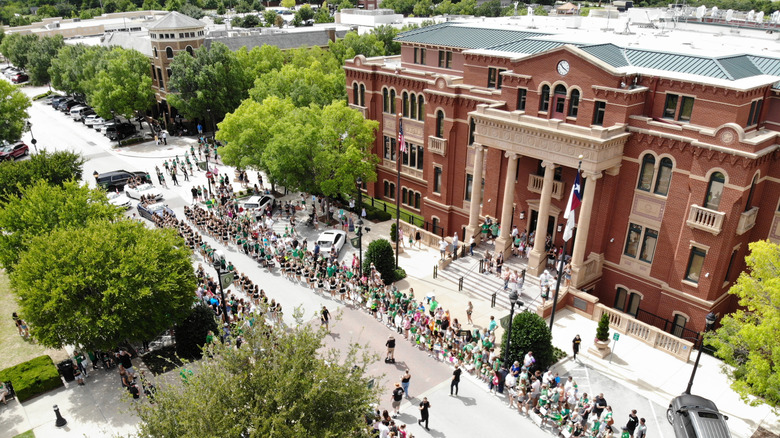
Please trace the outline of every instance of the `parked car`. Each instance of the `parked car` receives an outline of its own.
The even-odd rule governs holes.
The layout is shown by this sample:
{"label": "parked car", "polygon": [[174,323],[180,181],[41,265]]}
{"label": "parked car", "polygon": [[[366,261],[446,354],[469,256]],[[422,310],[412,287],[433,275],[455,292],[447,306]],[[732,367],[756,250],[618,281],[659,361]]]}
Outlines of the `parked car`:
{"label": "parked car", "polygon": [[24,143],[20,141],[18,142],[11,143],[4,141],[0,145],[0,160],[6,161],[7,160],[9,161],[29,154],[29,147]]}
{"label": "parked car", "polygon": [[90,108],[85,105],[77,105],[73,107],[68,111],[70,117],[75,120],[82,111],[87,109]]}
{"label": "parked car", "polygon": [[68,100],[63,102],[58,106],[58,110],[59,110],[64,113],[69,113],[69,112],[72,108],[76,106],[81,105],[81,103],[74,100]]}
{"label": "parked car", "polygon": [[82,110],[77,114],[78,115],[73,116],[73,120],[76,121],[84,123],[84,119],[88,116],[96,114],[95,113],[95,111],[91,108],[87,108]]}
{"label": "parked car", "polygon": [[153,215],[156,215],[162,217],[165,212],[175,216],[174,212],[166,205],[158,202],[159,203],[151,204],[145,206],[140,203],[136,206],[140,216],[153,222]]}
{"label": "parked car", "polygon": [[667,411],[667,419],[673,427],[676,438],[731,438],[727,423],[728,417],[721,414],[713,401],[699,396],[688,394],[682,394],[672,400]]}
{"label": "parked car", "polygon": [[10,79],[14,76],[18,74],[23,72],[22,70],[16,67],[11,67],[3,71],[4,76],[5,76]]}
{"label": "parked car", "polygon": [[335,248],[337,256],[339,254],[346,240],[347,235],[346,232],[339,230],[327,230],[318,237],[316,242],[320,247],[320,254],[326,255],[331,252],[331,248]]}
{"label": "parked car", "polygon": [[244,209],[249,211],[253,211],[256,217],[262,217],[265,213],[267,208],[270,206],[272,212],[276,205],[276,201],[274,197],[270,195],[263,195],[261,196],[253,196],[249,198],[241,205]]}
{"label": "parked car", "polygon": [[106,134],[111,141],[117,141],[131,136],[137,132],[136,128],[133,124],[126,122],[115,124],[106,128]]}
{"label": "parked car", "polygon": [[102,173],[97,173],[96,171],[94,175],[98,186],[104,187],[107,191],[112,191],[123,190],[127,182],[131,179],[137,176],[141,178],[144,182],[152,182],[147,177],[146,172],[139,171],[131,172],[123,170],[118,170]]}
{"label": "parked car", "polygon": [[52,98],[49,103],[50,105],[56,109],[59,104],[64,101],[72,99],[72,96],[64,96],[59,95],[52,97]]}
{"label": "parked car", "polygon": [[21,72],[11,77],[12,82],[15,83],[23,83],[29,81],[29,76],[26,74]]}
{"label": "parked car", "polygon": [[135,187],[125,186],[125,194],[130,198],[139,200],[142,196],[153,199],[158,200],[158,201],[163,199],[163,195],[160,189],[149,183],[141,184]]}
{"label": "parked car", "polygon": [[117,192],[107,192],[107,196],[110,204],[127,209],[131,208],[131,201],[129,197],[124,194]]}
{"label": "parked car", "polygon": [[84,124],[89,127],[98,129],[97,128],[105,123],[105,120],[101,117],[95,114],[87,115],[84,119]]}

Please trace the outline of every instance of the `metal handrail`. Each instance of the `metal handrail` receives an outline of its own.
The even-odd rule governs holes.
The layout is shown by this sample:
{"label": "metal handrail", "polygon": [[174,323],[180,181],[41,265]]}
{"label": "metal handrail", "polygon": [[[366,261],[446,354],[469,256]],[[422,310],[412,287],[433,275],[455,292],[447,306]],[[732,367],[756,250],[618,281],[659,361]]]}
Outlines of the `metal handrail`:
{"label": "metal handrail", "polygon": [[475,262],[473,266],[463,275],[460,277],[458,282],[459,286],[459,291],[463,291],[463,282],[465,278],[465,277],[469,276],[474,269],[478,266],[482,266],[483,262],[484,259],[480,259],[479,261]]}

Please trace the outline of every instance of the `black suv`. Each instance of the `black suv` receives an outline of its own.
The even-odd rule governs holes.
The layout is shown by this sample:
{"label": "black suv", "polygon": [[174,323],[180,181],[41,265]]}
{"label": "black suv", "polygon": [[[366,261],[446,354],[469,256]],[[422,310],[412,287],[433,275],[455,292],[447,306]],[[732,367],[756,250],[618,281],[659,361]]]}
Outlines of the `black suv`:
{"label": "black suv", "polygon": [[122,170],[101,173],[96,172],[92,175],[95,177],[98,186],[105,188],[107,191],[124,190],[124,187],[128,180],[137,176],[141,178],[143,181],[151,183],[151,179],[147,178],[147,173],[141,171],[131,172]]}
{"label": "black suv", "polygon": [[128,122],[120,123],[113,126],[106,127],[106,134],[110,140],[115,141],[123,139],[128,137],[136,133],[137,131],[134,125]]}

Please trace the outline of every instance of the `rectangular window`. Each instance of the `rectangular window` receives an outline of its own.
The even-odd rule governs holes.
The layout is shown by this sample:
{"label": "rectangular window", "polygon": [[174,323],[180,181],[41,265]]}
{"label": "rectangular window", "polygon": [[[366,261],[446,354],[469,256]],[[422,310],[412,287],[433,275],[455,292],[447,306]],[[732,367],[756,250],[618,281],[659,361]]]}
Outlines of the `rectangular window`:
{"label": "rectangular window", "polygon": [[446,60],[446,68],[450,69],[451,67],[452,69],[452,58],[453,54],[452,51],[447,51]]}
{"label": "rectangular window", "polygon": [[599,126],[603,125],[606,107],[606,101],[596,101],[595,104],[594,114],[593,121],[593,125]]}
{"label": "rectangular window", "polygon": [[640,254],[640,260],[648,263],[652,263],[657,242],[658,238],[658,231],[650,229],[645,229],[645,232],[643,240],[642,247]]}
{"label": "rectangular window", "polygon": [[750,112],[748,118],[747,126],[752,126],[758,124],[763,102],[763,100],[756,100],[751,103]]}
{"label": "rectangular window", "polygon": [[692,247],[685,276],[685,280],[695,283],[698,283],[706,254],[706,251],[697,247]]}
{"label": "rectangular window", "polygon": [[663,115],[664,118],[669,118],[673,119],[676,113],[679,96],[678,95],[668,94],[666,97],[665,105]]}
{"label": "rectangular window", "polygon": [[422,48],[419,48],[415,47],[414,50],[414,63],[416,64],[420,64],[424,65],[425,63],[425,53],[426,49]]}
{"label": "rectangular window", "polygon": [[493,67],[489,67],[488,72],[488,79],[487,88],[492,88],[501,89],[502,85],[502,78],[501,73],[507,70]]}
{"label": "rectangular window", "polygon": [[433,190],[436,194],[441,192],[442,176],[442,169],[439,167],[434,167],[434,185]]}
{"label": "rectangular window", "polygon": [[390,137],[386,136],[384,136],[384,144],[383,155],[384,159],[385,159],[389,160],[391,156],[391,148]]}
{"label": "rectangular window", "polygon": [[424,150],[425,149],[421,146],[417,146],[417,157],[416,168],[419,170],[423,170]]}
{"label": "rectangular window", "polygon": [[452,51],[439,50],[438,67],[443,68],[451,68],[452,64]]}
{"label": "rectangular window", "polygon": [[525,111],[526,105],[527,89],[523,88],[519,88],[518,91],[518,96],[517,105],[516,109],[520,111]]}
{"label": "rectangular window", "polygon": [[681,103],[679,113],[677,120],[680,121],[690,122],[693,107],[694,103],[694,97],[684,96]]}
{"label": "rectangular window", "polygon": [[409,152],[410,148],[407,148],[407,151],[403,152],[402,153],[402,163],[404,166],[408,166],[409,164]]}
{"label": "rectangular window", "polygon": [[471,174],[466,174],[466,178],[465,193],[464,200],[467,201],[471,201],[472,195],[473,179],[473,175]]}
{"label": "rectangular window", "polygon": [[636,224],[630,223],[624,252],[625,255],[634,258],[636,258],[639,246],[639,244],[642,232],[642,227]]}

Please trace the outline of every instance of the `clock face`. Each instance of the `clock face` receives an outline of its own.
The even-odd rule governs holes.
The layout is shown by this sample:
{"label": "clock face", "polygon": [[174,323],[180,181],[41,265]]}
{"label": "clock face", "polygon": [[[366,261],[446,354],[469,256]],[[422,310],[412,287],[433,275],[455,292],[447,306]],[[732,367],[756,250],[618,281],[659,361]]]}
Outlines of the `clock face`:
{"label": "clock face", "polygon": [[561,60],[557,65],[557,72],[561,75],[565,75],[569,72],[570,68],[569,62],[565,60]]}

